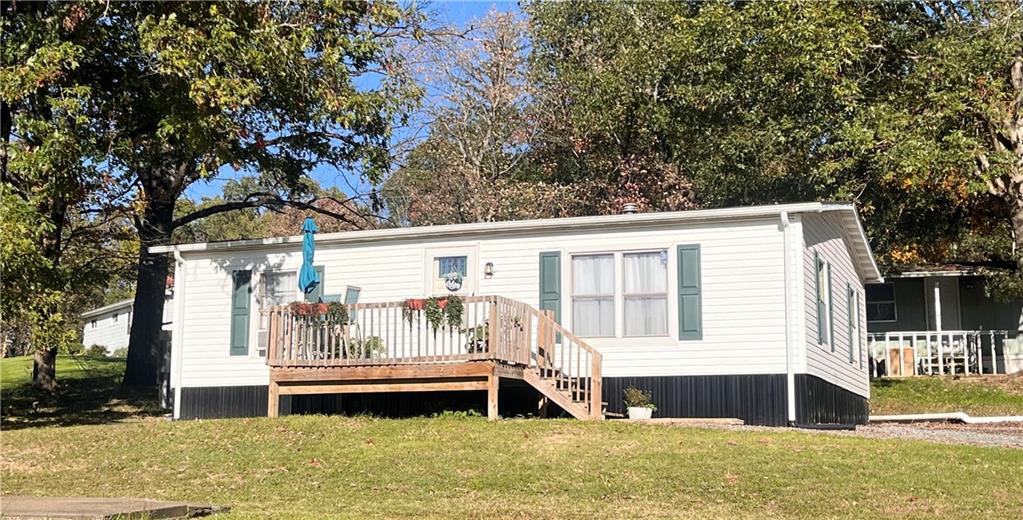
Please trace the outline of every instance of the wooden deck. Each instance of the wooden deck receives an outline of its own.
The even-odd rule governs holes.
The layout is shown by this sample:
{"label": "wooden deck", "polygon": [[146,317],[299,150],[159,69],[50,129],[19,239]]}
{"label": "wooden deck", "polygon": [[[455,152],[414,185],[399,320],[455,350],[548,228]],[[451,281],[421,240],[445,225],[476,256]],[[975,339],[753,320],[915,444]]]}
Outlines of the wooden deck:
{"label": "wooden deck", "polygon": [[347,305],[342,317],[325,312],[294,309],[289,306],[274,307],[268,314],[268,364],[271,368],[268,415],[277,416],[280,395],[449,391],[487,391],[488,418],[499,418],[498,399],[501,378],[522,380],[576,418],[601,420],[601,354],[555,322],[552,315],[516,301],[497,296],[462,297],[462,315],[434,324],[407,302],[395,302]]}

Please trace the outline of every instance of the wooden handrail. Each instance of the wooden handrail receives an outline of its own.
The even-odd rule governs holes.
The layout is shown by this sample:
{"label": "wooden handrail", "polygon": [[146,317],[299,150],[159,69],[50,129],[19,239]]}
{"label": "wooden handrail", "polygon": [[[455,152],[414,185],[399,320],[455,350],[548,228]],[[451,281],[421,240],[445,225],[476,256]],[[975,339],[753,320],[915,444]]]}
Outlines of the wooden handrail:
{"label": "wooden handrail", "polygon": [[267,364],[274,367],[356,366],[443,363],[483,360],[493,360],[528,368],[584,409],[590,418],[602,418],[602,354],[555,321],[553,314],[512,299],[500,296],[471,296],[462,298],[463,308],[461,319],[454,323],[447,317],[434,328],[422,310],[408,310],[405,301],[347,304],[348,320],[340,321],[337,316],[293,314],[290,304],[267,309]]}

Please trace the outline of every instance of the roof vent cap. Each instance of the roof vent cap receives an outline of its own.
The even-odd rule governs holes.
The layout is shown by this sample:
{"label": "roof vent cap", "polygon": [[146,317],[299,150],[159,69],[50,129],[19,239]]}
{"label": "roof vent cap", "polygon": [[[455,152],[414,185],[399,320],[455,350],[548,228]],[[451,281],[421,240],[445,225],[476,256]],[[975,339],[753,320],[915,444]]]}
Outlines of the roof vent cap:
{"label": "roof vent cap", "polygon": [[637,204],[633,203],[625,203],[622,208],[622,214],[634,214],[638,213],[638,208]]}

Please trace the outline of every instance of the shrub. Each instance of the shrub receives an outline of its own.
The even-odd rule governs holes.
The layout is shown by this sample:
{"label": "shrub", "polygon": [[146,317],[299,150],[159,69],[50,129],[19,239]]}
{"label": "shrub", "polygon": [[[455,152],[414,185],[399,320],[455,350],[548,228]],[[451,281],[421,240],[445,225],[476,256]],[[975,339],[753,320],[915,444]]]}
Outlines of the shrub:
{"label": "shrub", "polygon": [[624,392],[624,401],[627,407],[638,407],[649,408],[652,410],[656,410],[656,406],[652,402],[652,397],[650,392],[644,391],[634,387],[627,387]]}
{"label": "shrub", "polygon": [[107,351],[106,347],[97,344],[93,344],[85,350],[84,355],[87,357],[107,357]]}
{"label": "shrub", "polygon": [[121,358],[123,359],[127,357],[127,354],[128,350],[126,347],[122,347],[113,351],[112,356],[112,357],[117,358]]}

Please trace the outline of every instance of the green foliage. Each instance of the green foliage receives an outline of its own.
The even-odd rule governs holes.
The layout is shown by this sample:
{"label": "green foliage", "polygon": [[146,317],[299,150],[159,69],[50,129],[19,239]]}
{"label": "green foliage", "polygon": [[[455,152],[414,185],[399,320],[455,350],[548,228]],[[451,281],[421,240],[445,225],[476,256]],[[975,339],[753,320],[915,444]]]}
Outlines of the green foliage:
{"label": "green foliage", "polygon": [[464,307],[461,297],[456,295],[447,296],[447,303],[444,309],[445,316],[448,326],[455,330],[456,330],[462,326]]}
{"label": "green foliage", "polygon": [[850,200],[856,202],[867,223],[867,231],[883,263],[904,266],[955,261],[1016,262],[1006,246],[977,248],[976,235],[988,236],[991,247],[1016,238],[1018,250],[1023,250],[1023,173],[1019,169],[1023,145],[1018,99],[1023,99],[1023,59],[1019,54],[1023,21],[1016,2],[972,1],[942,3],[758,2],[649,3],[537,2],[525,6],[532,20],[532,71],[544,120],[532,159],[546,178],[575,185],[590,184],[594,211],[615,211],[624,200],[657,210],[813,200]]}
{"label": "green foliage", "polygon": [[652,401],[652,397],[650,392],[639,389],[635,387],[629,387],[624,390],[624,402],[627,407],[635,407],[648,408],[656,412],[656,406]]}
{"label": "green foliage", "polygon": [[362,358],[369,359],[386,353],[386,346],[381,338],[377,336],[370,336],[365,338],[351,337],[346,339],[345,343],[346,349],[346,358]]}
{"label": "green foliage", "polygon": [[445,313],[440,304],[440,300],[436,297],[431,297],[426,299],[423,311],[425,316],[433,331],[436,332],[443,324],[445,320]]}
{"label": "green foliage", "polygon": [[107,357],[107,351],[106,347],[97,344],[93,344],[84,350],[83,355],[87,357]]}

